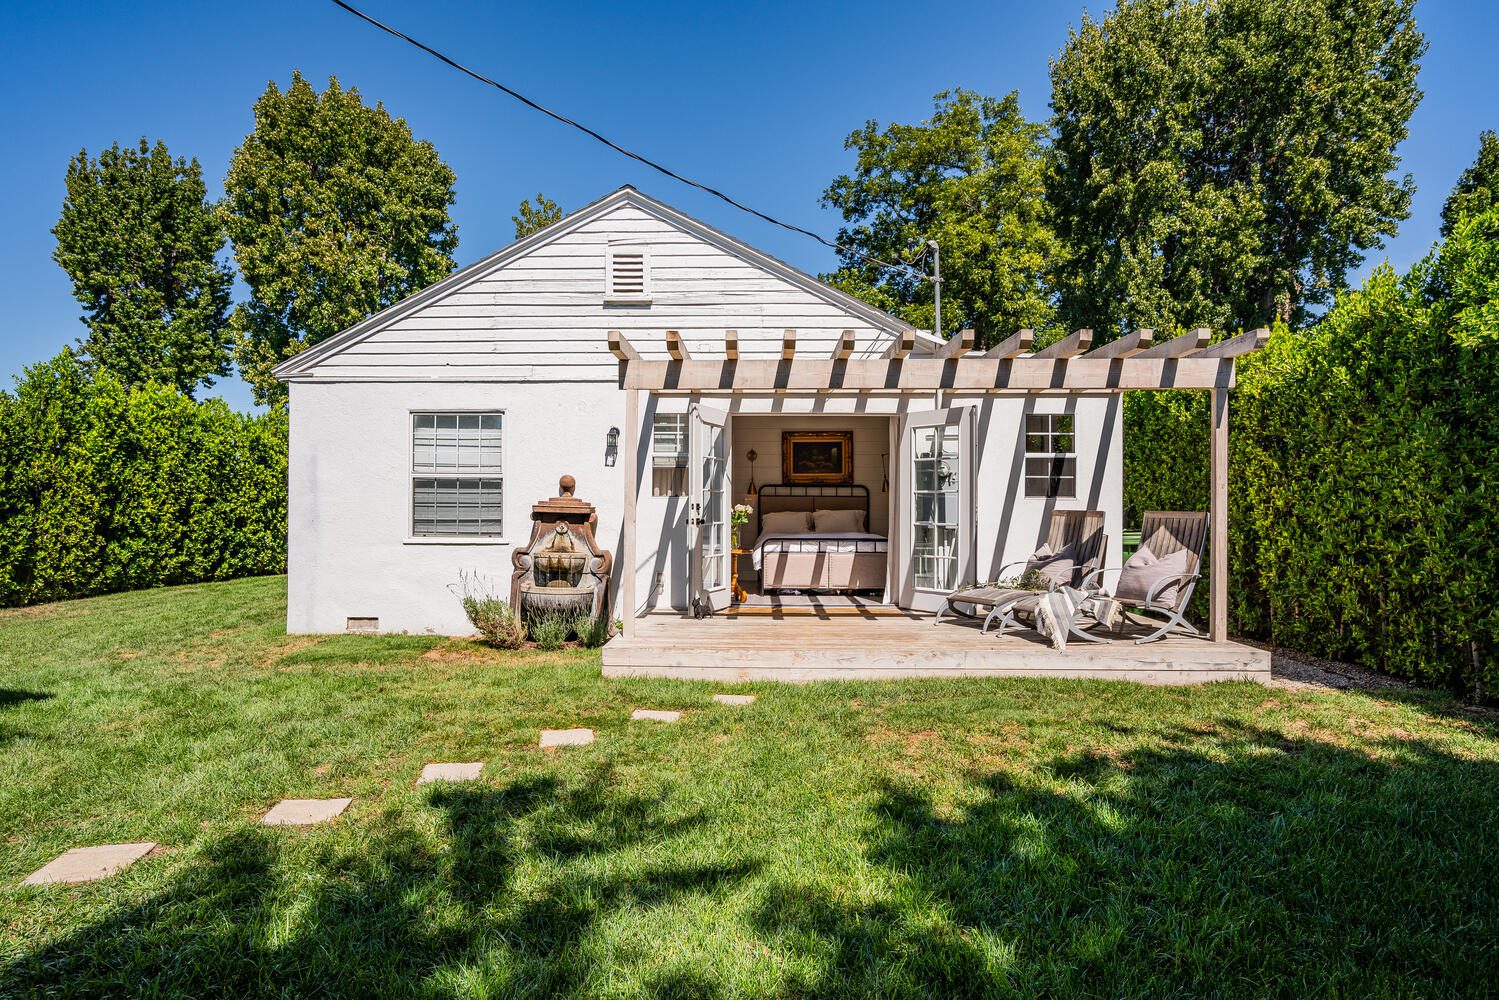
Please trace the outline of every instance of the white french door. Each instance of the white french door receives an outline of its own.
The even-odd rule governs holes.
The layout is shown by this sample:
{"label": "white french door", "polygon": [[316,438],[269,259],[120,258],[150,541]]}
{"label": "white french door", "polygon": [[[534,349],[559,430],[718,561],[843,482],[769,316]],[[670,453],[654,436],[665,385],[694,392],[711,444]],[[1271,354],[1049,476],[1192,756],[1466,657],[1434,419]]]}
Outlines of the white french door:
{"label": "white french door", "polygon": [[731,489],[729,420],[726,412],[695,404],[690,411],[689,473],[690,483],[689,527],[692,546],[690,605],[698,614],[721,610],[730,604],[730,517]]}
{"label": "white french door", "polygon": [[901,421],[899,453],[898,588],[900,606],[921,611],[937,611],[946,595],[959,585],[972,582],[975,524],[973,450],[973,407],[958,407],[904,415]]}

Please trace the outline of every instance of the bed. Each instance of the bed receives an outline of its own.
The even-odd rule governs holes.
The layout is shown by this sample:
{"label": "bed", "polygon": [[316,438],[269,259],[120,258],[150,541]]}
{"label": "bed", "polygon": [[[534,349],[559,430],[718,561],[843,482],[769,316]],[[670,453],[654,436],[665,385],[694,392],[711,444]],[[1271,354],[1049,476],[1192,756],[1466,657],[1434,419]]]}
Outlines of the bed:
{"label": "bed", "polygon": [[[887,581],[888,542],[885,536],[868,530],[870,509],[869,489],[863,485],[781,484],[762,485],[758,492],[756,541],[751,558],[760,579],[762,591],[811,590],[846,592],[884,589]],[[789,512],[809,514],[821,510],[862,512],[863,530],[817,531],[789,531],[776,528],[777,515]],[[769,531],[766,526],[767,516],[773,523]]]}

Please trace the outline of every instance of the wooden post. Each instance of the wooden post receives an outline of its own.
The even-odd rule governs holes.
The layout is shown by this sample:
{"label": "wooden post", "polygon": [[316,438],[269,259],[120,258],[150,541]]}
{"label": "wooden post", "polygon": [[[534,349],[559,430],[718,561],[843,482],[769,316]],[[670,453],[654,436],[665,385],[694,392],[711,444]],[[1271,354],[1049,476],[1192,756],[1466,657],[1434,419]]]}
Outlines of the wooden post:
{"label": "wooden post", "polygon": [[635,635],[636,593],[636,536],[637,502],[639,487],[639,452],[640,442],[639,389],[628,389],[626,393],[626,446],[622,452],[626,462],[620,559],[616,563],[617,571],[623,573],[618,590],[621,607],[617,613],[623,624],[622,634],[627,640]]}
{"label": "wooden post", "polygon": [[1210,553],[1210,613],[1209,634],[1212,641],[1219,642],[1226,641],[1228,633],[1228,476],[1229,454],[1229,396],[1227,388],[1214,388],[1212,392],[1212,427],[1209,549]]}

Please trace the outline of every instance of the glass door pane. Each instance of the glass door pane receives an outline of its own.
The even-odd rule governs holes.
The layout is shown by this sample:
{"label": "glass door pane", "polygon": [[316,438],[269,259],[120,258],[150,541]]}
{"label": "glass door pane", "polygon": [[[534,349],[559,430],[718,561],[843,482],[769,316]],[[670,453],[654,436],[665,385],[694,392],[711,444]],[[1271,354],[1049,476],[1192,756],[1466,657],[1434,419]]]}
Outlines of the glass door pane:
{"label": "glass door pane", "polygon": [[912,427],[912,557],[915,587],[946,592],[956,586],[961,505],[960,485],[962,477],[959,428],[950,426]]}
{"label": "glass door pane", "polygon": [[725,430],[723,426],[701,421],[699,425],[701,436],[701,462],[700,529],[703,590],[713,591],[727,586],[727,540],[726,451]]}

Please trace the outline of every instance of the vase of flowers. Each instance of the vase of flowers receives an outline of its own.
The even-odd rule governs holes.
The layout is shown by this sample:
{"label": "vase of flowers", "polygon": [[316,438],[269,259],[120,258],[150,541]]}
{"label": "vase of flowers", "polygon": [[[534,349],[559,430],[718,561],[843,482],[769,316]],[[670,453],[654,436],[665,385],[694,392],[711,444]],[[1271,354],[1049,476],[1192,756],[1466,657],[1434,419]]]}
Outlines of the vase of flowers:
{"label": "vase of flowers", "polygon": [[740,548],[740,528],[749,523],[755,509],[749,504],[736,504],[733,508],[731,514],[731,535],[732,547],[736,549]]}

